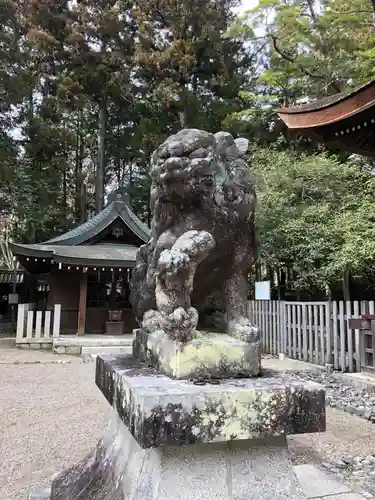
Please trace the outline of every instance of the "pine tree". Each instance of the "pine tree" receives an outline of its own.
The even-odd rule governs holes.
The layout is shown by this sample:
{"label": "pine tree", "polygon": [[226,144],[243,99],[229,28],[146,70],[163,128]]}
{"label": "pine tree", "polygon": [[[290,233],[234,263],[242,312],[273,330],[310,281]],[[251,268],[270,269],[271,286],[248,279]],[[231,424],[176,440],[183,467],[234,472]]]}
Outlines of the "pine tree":
{"label": "pine tree", "polygon": [[154,107],[156,113],[163,117],[165,133],[169,134],[182,127],[200,127],[216,132],[228,112],[239,108],[238,92],[244,80],[243,68],[244,56],[240,43],[224,35],[233,18],[231,11],[235,4],[232,0],[217,1],[203,0],[150,0],[137,0],[134,15],[138,25],[136,52],[137,76],[147,91],[147,97]]}

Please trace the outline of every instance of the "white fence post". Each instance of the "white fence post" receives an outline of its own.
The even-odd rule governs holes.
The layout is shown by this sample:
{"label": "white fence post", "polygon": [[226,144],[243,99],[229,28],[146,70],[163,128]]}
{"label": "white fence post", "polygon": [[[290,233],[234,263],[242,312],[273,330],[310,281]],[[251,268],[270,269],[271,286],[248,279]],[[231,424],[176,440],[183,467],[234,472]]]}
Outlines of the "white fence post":
{"label": "white fence post", "polygon": [[328,301],[326,307],[326,315],[325,319],[326,325],[326,363],[328,364],[332,364],[332,339],[331,318],[331,301]]}
{"label": "white fence post", "polygon": [[51,311],[47,310],[45,313],[44,325],[43,336],[45,339],[50,337],[51,323]]}
{"label": "white fence post", "polygon": [[57,304],[54,306],[53,323],[53,338],[58,338],[59,336],[60,331],[61,311],[61,304]]}
{"label": "white fence post", "polygon": [[339,301],[339,327],[340,349],[340,360],[341,370],[345,372],[346,366],[346,351],[345,346],[346,342],[345,331],[345,316],[344,305],[343,301]]}
{"label": "white fence post", "polygon": [[347,334],[346,336],[347,342],[348,364],[348,368],[349,372],[353,372],[354,370],[353,355],[353,340],[352,329],[349,328],[349,325],[348,320],[352,317],[351,308],[351,303],[350,301],[346,301],[346,319],[345,323],[346,325],[346,330]]}
{"label": "white fence post", "polygon": [[348,318],[359,318],[361,314],[369,309],[372,314],[375,309],[373,301],[366,303],[367,308],[356,301],[350,302],[324,301],[310,302],[253,300],[248,304],[248,313],[251,321],[260,328],[263,348],[263,352],[275,355],[280,354],[295,359],[302,360],[321,365],[333,364],[335,370],[361,371],[361,367],[366,365],[365,349],[374,352],[372,362],[375,368],[375,333],[371,338],[371,332],[367,332],[367,343],[373,345],[364,347],[365,339],[362,331],[349,329]]}
{"label": "white fence post", "polygon": [[33,311],[33,304],[18,304],[16,336],[16,344],[45,343],[45,344],[52,343],[52,339],[58,337],[60,333],[61,313],[61,304],[56,304],[54,308],[52,331],[51,333],[52,311]]}
{"label": "white fence post", "polygon": [[338,331],[338,314],[337,303],[335,300],[332,304],[332,309],[333,331],[333,347],[334,365],[334,369],[337,370],[339,369],[339,347],[338,338],[339,340]]}
{"label": "white fence post", "polygon": [[314,344],[313,323],[313,305],[309,304],[307,309],[308,331],[308,361],[313,364],[314,356]]}
{"label": "white fence post", "polygon": [[307,320],[308,322],[307,315],[307,306],[304,302],[302,305],[302,322],[303,342],[303,359],[306,363],[308,360],[308,346],[307,325]]}
{"label": "white fence post", "polygon": [[285,301],[281,301],[281,316],[282,330],[281,328],[282,336],[282,347],[281,351],[284,356],[286,355],[287,349],[287,339],[286,318],[286,310]]}
{"label": "white fence post", "polygon": [[35,339],[40,340],[41,336],[42,324],[42,311],[36,311],[36,315],[35,334]]}
{"label": "white fence post", "polygon": [[25,327],[26,306],[26,304],[19,304],[18,307],[17,318],[16,339],[22,339],[24,335]]}
{"label": "white fence post", "polygon": [[[355,338],[355,347],[356,367],[356,371],[360,373],[362,365],[362,360],[361,343],[360,330],[355,328],[354,332]],[[359,316],[359,305],[358,301],[354,301],[354,305],[353,309],[354,317],[358,318]]]}
{"label": "white fence post", "polygon": [[33,327],[34,315],[34,311],[32,310],[27,312],[27,320],[26,333],[26,337],[29,341],[30,340],[32,339]]}

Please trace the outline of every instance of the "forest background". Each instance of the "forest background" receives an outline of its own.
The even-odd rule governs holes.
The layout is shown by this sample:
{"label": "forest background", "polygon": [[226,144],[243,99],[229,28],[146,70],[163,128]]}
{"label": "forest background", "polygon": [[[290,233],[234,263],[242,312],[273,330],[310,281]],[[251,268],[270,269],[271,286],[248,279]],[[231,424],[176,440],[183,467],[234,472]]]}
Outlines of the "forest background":
{"label": "forest background", "polygon": [[259,260],[252,279],[271,279],[274,298],[318,299],[327,297],[363,300],[375,298],[375,198],[374,159],[326,150],[325,145],[290,134],[274,112],[280,108],[354,88],[373,79],[375,70],[374,6],[371,0],[261,0],[255,8],[236,18],[237,0],[21,0],[0,0],[0,267],[13,266],[8,244],[10,240],[27,243],[41,242],[84,221],[103,208],[108,192],[120,188],[129,194],[134,211],[149,224],[149,155],[167,136],[186,126],[216,132],[223,129],[250,140],[248,161],[255,178],[258,196],[257,223],[259,235]]}

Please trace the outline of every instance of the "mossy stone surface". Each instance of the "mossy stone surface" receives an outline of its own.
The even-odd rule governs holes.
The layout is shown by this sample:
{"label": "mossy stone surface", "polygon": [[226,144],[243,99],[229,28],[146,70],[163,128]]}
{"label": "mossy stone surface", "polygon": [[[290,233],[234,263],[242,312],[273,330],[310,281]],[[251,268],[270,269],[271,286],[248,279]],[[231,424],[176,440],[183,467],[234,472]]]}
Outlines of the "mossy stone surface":
{"label": "mossy stone surface", "polygon": [[260,341],[249,343],[226,334],[206,331],[197,331],[193,339],[187,342],[181,342],[171,339],[161,330],[149,333],[142,329],[134,330],[133,355],[141,360],[150,364],[166,375],[179,379],[202,378],[227,378],[240,376],[245,377],[258,376],[261,370],[261,348]]}

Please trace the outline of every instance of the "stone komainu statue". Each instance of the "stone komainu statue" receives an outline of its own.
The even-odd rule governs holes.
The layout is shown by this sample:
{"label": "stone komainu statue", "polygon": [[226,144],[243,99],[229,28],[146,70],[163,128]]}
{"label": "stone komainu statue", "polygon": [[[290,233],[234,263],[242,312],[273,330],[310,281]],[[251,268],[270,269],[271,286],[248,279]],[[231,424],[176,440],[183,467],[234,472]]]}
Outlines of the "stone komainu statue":
{"label": "stone komainu statue", "polygon": [[246,317],[246,308],[249,271],[255,259],[255,248],[254,213],[256,198],[254,187],[248,167],[242,156],[247,149],[246,139],[235,139],[229,133],[221,132],[214,135],[197,129],[186,129],[170,137],[153,153],[151,161],[151,207],[153,214],[150,240],[139,249],[131,285],[131,301],[137,318],[146,331],[164,330],[169,337],[183,341],[189,340],[194,334],[199,318],[203,320],[207,312],[220,311],[224,322],[224,331],[238,338],[249,341],[256,330]]}

